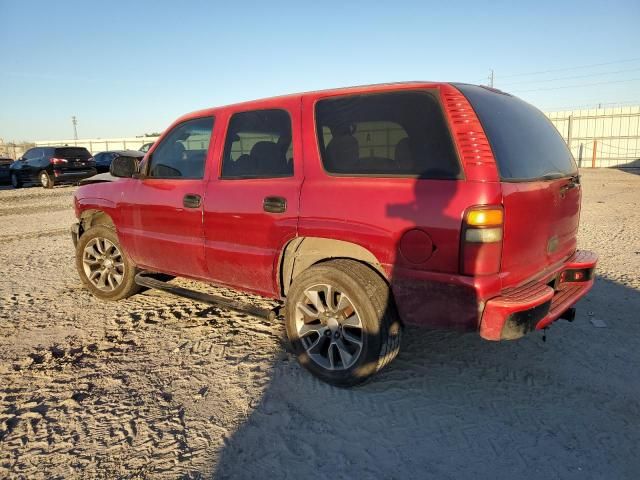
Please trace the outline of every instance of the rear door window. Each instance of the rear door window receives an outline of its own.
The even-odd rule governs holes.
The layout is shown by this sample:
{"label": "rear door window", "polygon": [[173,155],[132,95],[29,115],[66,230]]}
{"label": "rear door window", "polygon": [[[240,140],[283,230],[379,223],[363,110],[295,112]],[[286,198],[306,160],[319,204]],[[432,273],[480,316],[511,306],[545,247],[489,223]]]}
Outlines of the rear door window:
{"label": "rear door window", "polygon": [[284,110],[273,109],[269,110],[259,110],[237,113],[232,116],[230,120],[224,149],[221,178],[231,179],[244,178],[272,178],[293,176],[292,131],[290,115]]}
{"label": "rear door window", "polygon": [[324,168],[329,174],[383,176],[403,176],[440,179],[455,179],[461,177],[461,169],[438,99],[430,93],[410,91],[379,94],[343,96],[319,101],[316,106],[316,126],[320,151]]}
{"label": "rear door window", "polygon": [[479,86],[460,84],[456,86],[468,99],[482,124],[493,151],[501,178],[505,181],[524,181],[559,178],[577,174],[576,163],[564,140],[546,116],[535,107],[511,95]]}

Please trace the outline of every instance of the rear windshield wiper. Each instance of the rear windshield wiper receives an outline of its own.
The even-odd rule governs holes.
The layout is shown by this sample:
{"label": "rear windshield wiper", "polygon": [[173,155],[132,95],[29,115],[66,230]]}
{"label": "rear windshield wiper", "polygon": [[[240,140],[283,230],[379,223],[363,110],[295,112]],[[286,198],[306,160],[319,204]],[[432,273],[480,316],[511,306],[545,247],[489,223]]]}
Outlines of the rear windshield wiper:
{"label": "rear windshield wiper", "polygon": [[557,179],[570,176],[569,174],[561,172],[550,172],[541,176],[540,178],[544,180],[548,180]]}

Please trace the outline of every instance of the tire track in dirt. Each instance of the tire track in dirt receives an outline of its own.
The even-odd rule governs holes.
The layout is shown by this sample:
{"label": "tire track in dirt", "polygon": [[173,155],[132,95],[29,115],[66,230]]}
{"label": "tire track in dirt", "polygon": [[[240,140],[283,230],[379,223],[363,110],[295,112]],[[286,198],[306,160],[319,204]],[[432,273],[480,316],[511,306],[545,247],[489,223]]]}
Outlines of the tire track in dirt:
{"label": "tire track in dirt", "polygon": [[[118,303],[100,302],[83,289],[76,274],[68,226],[73,217],[70,198],[73,189],[0,191],[0,207],[24,201],[30,210],[20,225],[15,216],[1,216],[0,289],[0,478],[274,478],[288,476],[298,478],[633,478],[640,469],[639,397],[637,342],[640,332],[635,313],[640,310],[637,275],[640,256],[632,256],[632,240],[640,230],[633,188],[640,189],[640,177],[628,177],[618,172],[592,172],[615,180],[610,188],[622,191],[610,200],[607,189],[591,189],[588,174],[583,175],[585,194],[580,243],[601,253],[601,272],[618,283],[601,278],[591,294],[580,306],[575,324],[560,323],[552,328],[545,343],[536,335],[517,342],[493,344],[468,335],[407,329],[399,357],[374,380],[359,388],[344,391],[322,384],[301,369],[284,348],[283,324],[265,321],[151,291]],[[263,299],[211,287],[210,292],[269,306]],[[70,203],[68,214],[46,211],[48,198]],[[594,329],[586,312],[605,320],[610,328]],[[614,201],[625,205],[612,220],[610,213]],[[30,235],[38,229],[49,230],[44,237]],[[18,237],[7,244],[7,230]],[[175,279],[175,283],[191,287],[190,281]],[[624,222],[624,234],[612,236]]]}

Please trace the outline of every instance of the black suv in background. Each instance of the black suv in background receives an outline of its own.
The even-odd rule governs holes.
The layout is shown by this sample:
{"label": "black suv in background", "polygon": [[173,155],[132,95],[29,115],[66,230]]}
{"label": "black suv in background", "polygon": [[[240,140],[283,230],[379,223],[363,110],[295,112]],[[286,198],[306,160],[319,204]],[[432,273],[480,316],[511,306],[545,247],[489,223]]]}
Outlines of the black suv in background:
{"label": "black suv in background", "polygon": [[11,183],[15,189],[29,183],[38,183],[45,188],[52,188],[55,184],[68,183],[73,183],[96,174],[95,163],[89,151],[82,147],[36,147],[29,150],[12,164],[10,168]]}
{"label": "black suv in background", "polygon": [[120,156],[124,156],[136,158],[140,160],[144,157],[144,153],[140,151],[130,150],[120,150],[116,151],[106,151],[98,153],[94,156],[95,166],[98,173],[110,172],[109,171],[112,160]]}

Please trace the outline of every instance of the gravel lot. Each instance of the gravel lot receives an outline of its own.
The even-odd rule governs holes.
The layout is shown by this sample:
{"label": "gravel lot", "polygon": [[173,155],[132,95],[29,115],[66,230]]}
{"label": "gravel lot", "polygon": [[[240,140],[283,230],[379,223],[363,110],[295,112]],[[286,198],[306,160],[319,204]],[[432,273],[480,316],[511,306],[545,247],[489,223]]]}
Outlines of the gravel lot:
{"label": "gravel lot", "polygon": [[546,344],[538,332],[516,342],[489,343],[475,335],[408,329],[399,359],[373,381],[360,388],[345,391],[322,384],[303,371],[284,349],[284,327],[151,291],[118,303],[102,303],[82,288],[75,270],[68,227],[74,221],[71,205],[72,188],[0,190],[0,478],[339,478],[636,479],[640,468],[640,175],[614,170],[583,171],[584,194],[580,246],[600,253],[599,278],[590,296],[580,302],[575,323],[558,322],[548,331]]}

